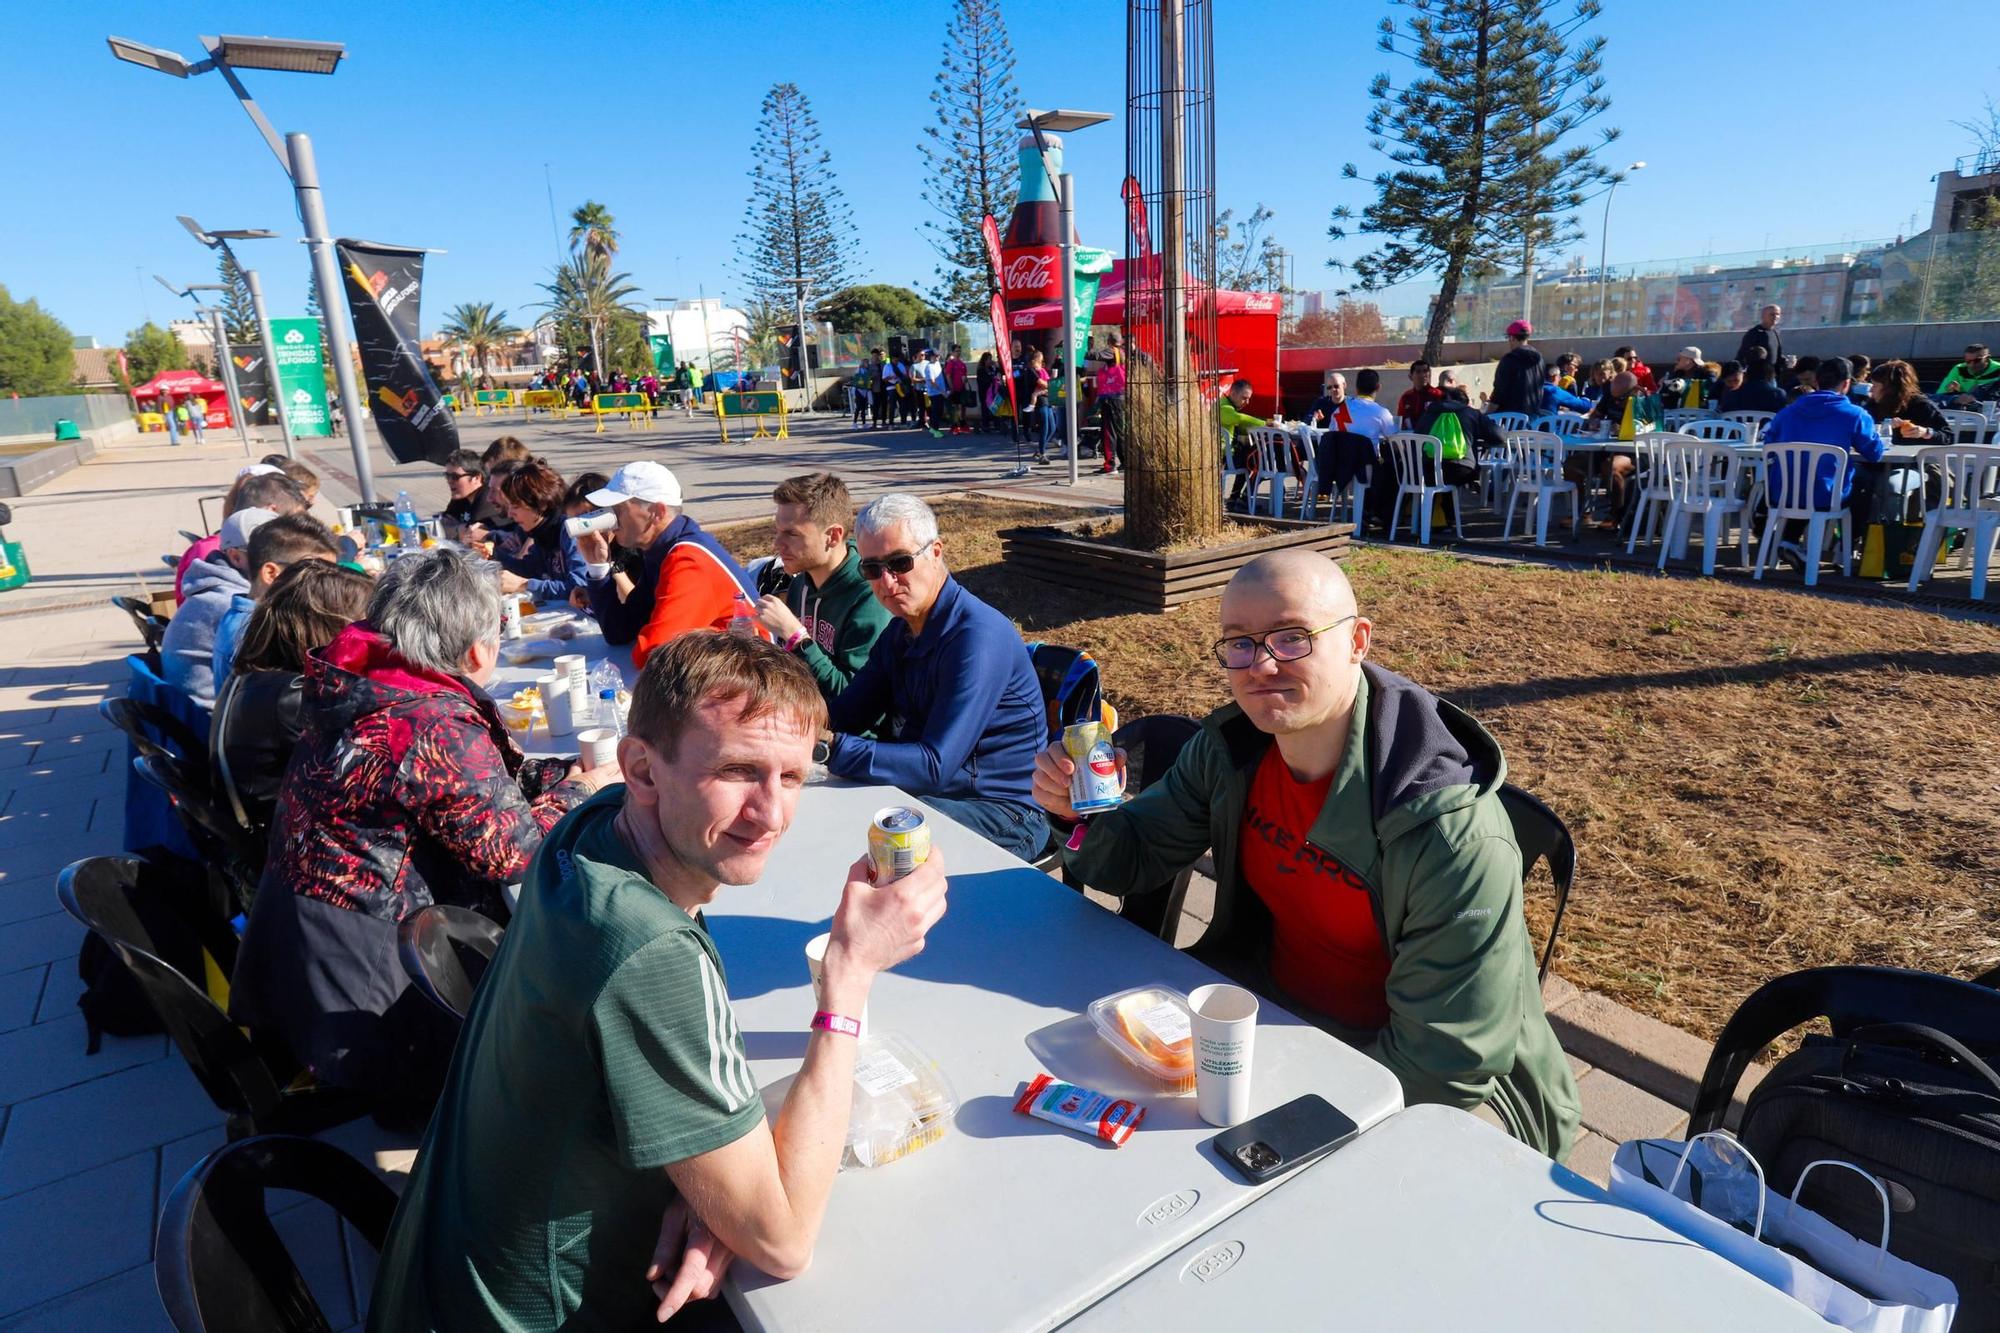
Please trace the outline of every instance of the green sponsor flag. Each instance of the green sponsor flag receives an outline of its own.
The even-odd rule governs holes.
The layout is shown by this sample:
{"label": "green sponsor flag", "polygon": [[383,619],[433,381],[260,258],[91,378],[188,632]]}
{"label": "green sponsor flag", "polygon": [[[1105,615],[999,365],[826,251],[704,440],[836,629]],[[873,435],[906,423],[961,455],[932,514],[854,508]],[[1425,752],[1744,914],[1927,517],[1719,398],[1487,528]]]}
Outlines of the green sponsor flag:
{"label": "green sponsor flag", "polygon": [[664,375],[671,375],[676,367],[675,356],[670,335],[660,334],[648,334],[648,341],[655,371]]}
{"label": "green sponsor flag", "polygon": [[312,319],[280,319],[271,321],[271,333],[274,350],[276,398],[282,406],[294,438],[324,437],[331,434],[319,321]]}
{"label": "green sponsor flag", "polygon": [[1076,285],[1075,313],[1076,323],[1072,331],[1072,346],[1077,349],[1079,363],[1089,344],[1089,335],[1101,278],[1112,270],[1112,255],[1108,250],[1079,246],[1073,251]]}

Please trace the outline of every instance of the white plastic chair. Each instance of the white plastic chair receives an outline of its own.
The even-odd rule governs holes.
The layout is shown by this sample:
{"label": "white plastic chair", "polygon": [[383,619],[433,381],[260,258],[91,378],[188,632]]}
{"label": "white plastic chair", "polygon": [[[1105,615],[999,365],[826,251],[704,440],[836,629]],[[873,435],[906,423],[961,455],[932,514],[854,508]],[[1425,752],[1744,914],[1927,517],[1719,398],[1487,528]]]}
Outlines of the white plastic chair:
{"label": "white plastic chair", "polygon": [[1535,510],[1537,546],[1546,546],[1550,508],[1555,497],[1566,496],[1571,504],[1573,536],[1579,533],[1581,503],[1576,484],[1564,475],[1565,447],[1561,438],[1550,433],[1523,431],[1506,436],[1511,476],[1508,502],[1503,527],[1503,540],[1510,540],[1517,506],[1525,497]]}
{"label": "white plastic chair", "polygon": [[1709,419],[1713,414],[1710,408],[1672,408],[1663,410],[1662,430],[1669,432],[1681,432],[1689,423],[1699,420]]}
{"label": "white plastic chair", "polygon": [[[1435,497],[1454,494],[1455,488],[1449,485],[1428,483],[1425,479],[1425,452],[1441,459],[1442,444],[1436,437],[1412,432],[1398,432],[1389,436],[1386,441],[1396,470],[1398,486],[1392,507],[1388,535],[1390,542],[1395,539],[1401,507],[1406,496],[1412,499],[1411,528],[1418,533],[1421,544],[1429,546]],[[1454,534],[1462,539],[1455,507],[1451,524]]]}
{"label": "white plastic chair", "polygon": [[1907,590],[1915,591],[1921,582],[1932,574],[1946,531],[1955,528],[1968,531],[1963,552],[1970,557],[1972,573],[1971,596],[1976,600],[1984,600],[1989,564],[2000,535],[2000,501],[1982,496],[1982,481],[1991,469],[2000,468],[2000,447],[1970,447],[1940,446],[1921,450],[1917,459],[1924,475],[1941,474],[1943,485],[1938,506],[1926,509],[1922,531]]}
{"label": "white plastic chair", "polygon": [[[1760,581],[1776,551],[1784,523],[1798,519],[1807,523],[1804,584],[1815,587],[1826,540],[1830,534],[1837,545],[1843,577],[1852,574],[1851,511],[1839,502],[1849,464],[1848,450],[1840,445],[1789,442],[1767,445],[1763,450],[1767,508],[1753,577]],[[1817,503],[1815,477],[1824,465],[1832,470],[1831,507],[1821,508]]]}
{"label": "white plastic chair", "polygon": [[1584,434],[1585,417],[1576,414],[1564,413],[1542,415],[1536,419],[1526,428],[1534,431],[1553,434],[1567,438],[1580,436]]}
{"label": "white plastic chair", "polygon": [[1247,478],[1250,474],[1248,468],[1238,467],[1233,464],[1234,444],[1231,432],[1223,429],[1220,434],[1222,467],[1220,477],[1223,496],[1228,496],[1231,477]]}
{"label": "white plastic chair", "polygon": [[1295,516],[1301,520],[1314,519],[1317,512],[1317,494],[1320,487],[1318,440],[1329,432],[1300,422],[1277,429],[1286,437],[1285,448],[1294,450],[1303,460],[1304,473]]}
{"label": "white plastic chair", "polygon": [[1743,422],[1710,417],[1689,422],[1678,429],[1682,433],[1704,442],[1743,445],[1751,443],[1749,426]]}
{"label": "white plastic chair", "polygon": [[1256,470],[1249,483],[1246,499],[1246,512],[1253,515],[1259,512],[1260,495],[1264,497],[1271,517],[1283,517],[1287,481],[1293,478],[1289,434],[1279,429],[1266,427],[1253,429],[1249,435],[1254,450]]}
{"label": "white plastic chair", "polygon": [[[1327,522],[1336,521],[1343,506],[1349,507],[1350,521],[1358,534],[1362,531],[1366,492],[1371,483],[1358,473],[1344,484],[1326,483],[1329,500]],[[1302,506],[1302,511],[1311,506],[1310,512],[1302,512],[1302,517],[1316,517],[1316,494],[1320,487],[1318,449],[1313,450],[1312,472],[1308,484],[1308,499]],[[1383,451],[1378,443],[1376,447],[1377,464],[1371,467],[1369,477],[1375,477]]]}
{"label": "white plastic chair", "polygon": [[1529,429],[1530,419],[1527,413],[1507,411],[1486,413],[1489,421],[1503,433],[1515,432]]}
{"label": "white plastic chair", "polygon": [[1677,559],[1684,558],[1695,518],[1702,519],[1702,574],[1713,575],[1718,545],[1731,521],[1737,526],[1741,567],[1748,569],[1750,562],[1750,521],[1746,498],[1741,493],[1744,460],[1741,453],[1726,443],[1703,443],[1681,434],[1666,449],[1666,475],[1671,496],[1657,568],[1664,570],[1670,553]]}
{"label": "white plastic chair", "polygon": [[1960,410],[1942,410],[1941,414],[1953,432],[1952,444],[1960,446],[1978,446],[1983,444],[1990,425],[1984,413]]}
{"label": "white plastic chair", "polygon": [[1760,443],[1762,430],[1776,414],[1770,412],[1746,410],[1721,414],[1720,420],[1743,423],[1747,430],[1747,443],[1754,445]]}
{"label": "white plastic chair", "polygon": [[1674,432],[1645,432],[1636,437],[1634,443],[1635,471],[1632,484],[1638,489],[1633,506],[1626,551],[1631,555],[1639,542],[1653,540],[1656,534],[1665,535],[1665,521],[1675,497],[1670,485],[1669,454],[1675,446],[1686,446],[1699,443],[1693,436]]}

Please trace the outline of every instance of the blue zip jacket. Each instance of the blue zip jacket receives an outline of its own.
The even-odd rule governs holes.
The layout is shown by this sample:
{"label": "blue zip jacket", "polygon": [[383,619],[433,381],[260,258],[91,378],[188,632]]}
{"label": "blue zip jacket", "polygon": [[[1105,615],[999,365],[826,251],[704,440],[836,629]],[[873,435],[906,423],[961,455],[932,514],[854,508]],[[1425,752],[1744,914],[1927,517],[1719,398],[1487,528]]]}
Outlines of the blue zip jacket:
{"label": "blue zip jacket", "polygon": [[[1841,446],[1871,464],[1882,461],[1885,446],[1870,415],[1844,396],[1827,389],[1806,394],[1776,414],[1764,427],[1760,437],[1763,444],[1796,443],[1819,443]],[[1818,468],[1815,478],[1815,506],[1830,509],[1843,506],[1851,493],[1855,471],[1851,463],[1840,469],[1839,504],[1835,503],[1834,467],[1824,463]],[[1782,472],[1774,467],[1767,481],[1767,495],[1780,496]]]}
{"label": "blue zip jacket", "polygon": [[1545,415],[1553,415],[1563,408],[1587,414],[1594,405],[1591,400],[1565,390],[1553,382],[1544,382],[1541,395],[1541,412]]}
{"label": "blue zip jacket", "polygon": [[[880,635],[861,670],[830,706],[830,724],[835,733],[827,765],[832,774],[850,779],[895,785],[916,796],[971,797],[1031,805],[1034,757],[1045,741],[1047,725],[1040,687],[1026,645],[1011,620],[946,578],[921,635],[913,638],[906,622],[895,618]],[[889,719],[885,740],[867,740],[848,733],[886,715]]]}
{"label": "blue zip jacket", "polygon": [[565,602],[573,589],[585,587],[587,583],[587,564],[566,528],[564,516],[558,512],[551,515],[524,539],[517,554],[499,556],[501,567],[526,580],[525,592],[539,603]]}

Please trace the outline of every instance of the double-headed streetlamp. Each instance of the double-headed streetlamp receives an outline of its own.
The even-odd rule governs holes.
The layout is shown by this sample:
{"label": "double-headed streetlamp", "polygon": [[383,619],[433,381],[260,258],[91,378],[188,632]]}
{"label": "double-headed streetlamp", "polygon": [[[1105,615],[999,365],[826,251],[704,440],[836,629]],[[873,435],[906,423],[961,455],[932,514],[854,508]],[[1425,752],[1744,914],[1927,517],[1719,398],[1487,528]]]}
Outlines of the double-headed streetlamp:
{"label": "double-headed streetlamp", "polygon": [[362,501],[375,500],[374,478],[366,438],[366,411],[354,370],[353,354],[346,324],[330,306],[341,298],[343,288],[325,215],[311,141],[304,133],[288,133],[281,139],[236,74],[241,69],[331,75],[346,52],[342,44],[288,39],[223,35],[200,37],[209,59],[192,63],[177,53],[114,36],[106,38],[114,57],[182,79],[212,71],[222,74],[292,184],[324,316],[328,353],[332,358]]}
{"label": "double-headed streetlamp", "polygon": [[243,418],[242,402],[235,377],[233,363],[229,357],[224,312],[219,306],[203,306],[193,294],[198,291],[228,292],[224,284],[193,284],[178,288],[157,273],[154,279],[173,294],[195,302],[194,308],[196,313],[209,319],[212,344],[216,348],[217,372],[228,394],[231,405],[231,419],[248,458],[252,455],[252,449]]}
{"label": "double-headed streetlamp", "polygon": [[[1064,417],[1070,486],[1079,484],[1079,414],[1082,398],[1078,384],[1078,359],[1076,346],[1075,269],[1073,207],[1073,177],[1066,169],[1057,181],[1062,282]],[[1029,108],[1015,125],[1032,132],[1046,172],[1048,148],[1044,133],[1061,133],[1085,128],[1112,120],[1111,114],[1065,109],[1042,111]]]}
{"label": "double-headed streetlamp", "polygon": [[1611,203],[1616,186],[1630,173],[1645,168],[1647,163],[1642,160],[1629,164],[1622,172],[1614,174],[1605,191],[1606,202],[1603,225],[1601,231],[1599,314],[1597,333],[1601,338],[1605,332],[1605,320],[1608,295],[1608,232]]}
{"label": "double-headed streetlamp", "polygon": [[212,249],[220,249],[243,278],[252,302],[253,315],[264,358],[268,401],[275,411],[287,457],[296,460],[297,454],[288,413],[279,398],[274,342],[257,271],[241,265],[229,244],[231,240],[276,238],[279,233],[266,229],[234,229],[205,231],[189,216],[179,215],[178,220],[198,242]]}

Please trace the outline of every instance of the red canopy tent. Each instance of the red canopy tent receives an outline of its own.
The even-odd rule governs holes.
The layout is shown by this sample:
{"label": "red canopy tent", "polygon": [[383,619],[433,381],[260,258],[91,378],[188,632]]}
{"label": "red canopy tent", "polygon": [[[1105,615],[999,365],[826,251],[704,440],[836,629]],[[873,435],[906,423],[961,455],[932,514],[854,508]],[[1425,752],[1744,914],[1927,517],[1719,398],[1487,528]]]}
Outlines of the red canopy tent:
{"label": "red canopy tent", "polygon": [[167,404],[178,405],[193,398],[203,405],[206,427],[227,428],[232,425],[227,387],[193,369],[163,370],[144,384],[133,386],[133,398],[142,403],[159,400],[164,393]]}
{"label": "red canopy tent", "polygon": [[[1216,366],[1233,378],[1251,379],[1255,390],[1248,410],[1254,415],[1266,415],[1277,403],[1277,385],[1280,299],[1276,292],[1214,291],[1218,344]],[[1102,279],[1092,317],[1093,326],[1119,326],[1124,323],[1126,302],[1126,261],[1114,259],[1111,273]],[[1061,328],[1061,303],[1054,300],[1009,311],[1009,329],[1027,332]],[[1188,294],[1190,314],[1194,312],[1199,293],[1191,288]]]}

